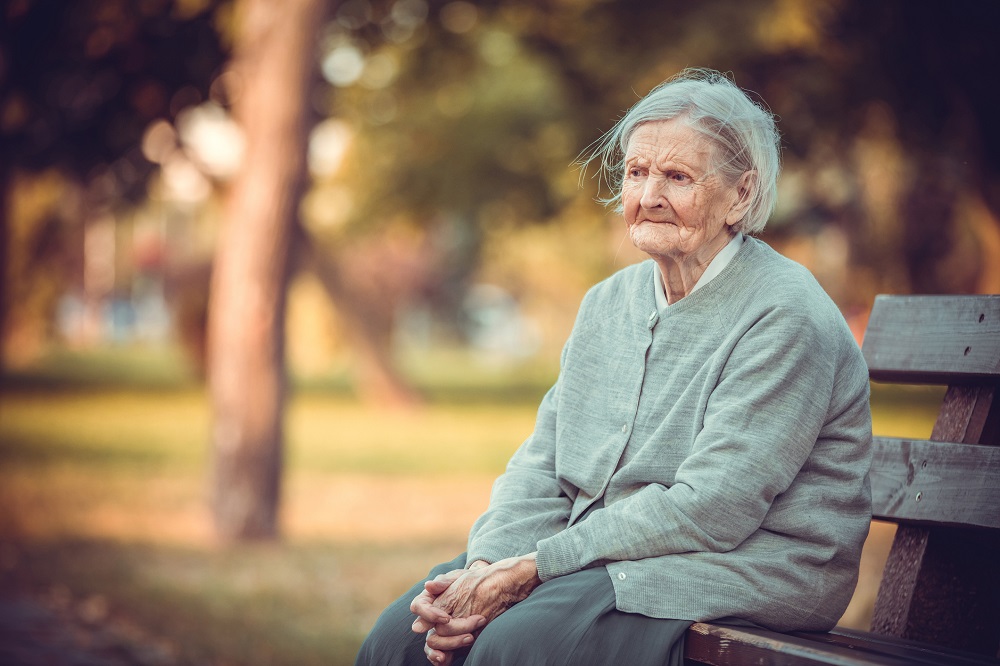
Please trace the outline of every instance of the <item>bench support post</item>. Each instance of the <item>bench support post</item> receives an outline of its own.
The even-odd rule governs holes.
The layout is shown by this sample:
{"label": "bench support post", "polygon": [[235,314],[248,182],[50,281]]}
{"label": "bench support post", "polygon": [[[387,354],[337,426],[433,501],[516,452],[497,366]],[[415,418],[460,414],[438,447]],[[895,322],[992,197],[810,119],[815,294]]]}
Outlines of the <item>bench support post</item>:
{"label": "bench support post", "polygon": [[[969,533],[943,528],[930,528],[901,525],[898,529],[885,569],[872,620],[872,632],[933,643],[992,656],[1000,654],[1000,543],[995,535]],[[997,444],[1000,421],[1000,398],[993,387],[950,386],[946,395],[931,440],[991,445]]]}

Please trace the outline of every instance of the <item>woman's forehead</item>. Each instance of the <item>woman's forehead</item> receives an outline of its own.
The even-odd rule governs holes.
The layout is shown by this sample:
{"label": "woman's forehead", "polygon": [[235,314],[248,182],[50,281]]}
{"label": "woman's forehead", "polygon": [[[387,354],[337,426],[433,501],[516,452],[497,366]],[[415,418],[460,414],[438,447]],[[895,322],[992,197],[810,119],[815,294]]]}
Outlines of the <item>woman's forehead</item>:
{"label": "woman's forehead", "polygon": [[653,161],[674,160],[706,162],[711,158],[713,145],[709,138],[690,125],[684,118],[646,122],[637,126],[630,136],[626,148],[625,159],[641,159]]}

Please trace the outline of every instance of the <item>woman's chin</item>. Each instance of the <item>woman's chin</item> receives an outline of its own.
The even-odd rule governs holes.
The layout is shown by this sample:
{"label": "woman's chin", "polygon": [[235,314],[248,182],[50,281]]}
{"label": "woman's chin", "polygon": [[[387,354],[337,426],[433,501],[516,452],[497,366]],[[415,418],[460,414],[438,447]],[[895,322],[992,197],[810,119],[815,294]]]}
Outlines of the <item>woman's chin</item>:
{"label": "woman's chin", "polygon": [[664,224],[644,223],[631,227],[629,233],[631,241],[636,248],[652,256],[661,256],[670,255],[678,250],[678,240],[676,236],[676,229],[674,225]]}

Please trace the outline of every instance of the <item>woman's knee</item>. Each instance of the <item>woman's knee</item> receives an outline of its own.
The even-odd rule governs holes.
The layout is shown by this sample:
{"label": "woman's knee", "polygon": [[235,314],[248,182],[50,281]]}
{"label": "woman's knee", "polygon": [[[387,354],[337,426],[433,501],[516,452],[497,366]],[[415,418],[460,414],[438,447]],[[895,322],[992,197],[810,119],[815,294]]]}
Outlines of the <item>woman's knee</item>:
{"label": "woman's knee", "polygon": [[483,629],[472,648],[466,666],[522,666],[526,664],[574,664],[566,660],[597,617],[615,607],[614,591],[605,571],[601,569],[583,571],[544,583],[525,600],[499,616]]}
{"label": "woman's knee", "polygon": [[[423,651],[424,637],[413,632],[411,627],[415,617],[410,611],[410,602],[424,588],[421,580],[387,607],[378,618],[361,647],[356,658],[356,666],[405,666],[410,664],[422,666],[427,663]],[[428,580],[439,574],[464,566],[465,555],[464,553],[451,562],[441,564],[433,568],[424,580]]]}
{"label": "woman's knee", "polygon": [[413,616],[407,610],[401,609],[399,604],[393,604],[385,610],[376,622],[360,648],[355,662],[356,666],[401,666],[423,664],[426,660],[423,651],[423,638],[411,630]]}
{"label": "woman's knee", "polygon": [[548,659],[547,654],[553,649],[559,650],[552,644],[559,641],[558,629],[549,622],[553,619],[539,615],[532,617],[519,617],[517,613],[507,611],[484,628],[473,645],[466,662],[466,666],[519,666],[530,663],[545,663]]}

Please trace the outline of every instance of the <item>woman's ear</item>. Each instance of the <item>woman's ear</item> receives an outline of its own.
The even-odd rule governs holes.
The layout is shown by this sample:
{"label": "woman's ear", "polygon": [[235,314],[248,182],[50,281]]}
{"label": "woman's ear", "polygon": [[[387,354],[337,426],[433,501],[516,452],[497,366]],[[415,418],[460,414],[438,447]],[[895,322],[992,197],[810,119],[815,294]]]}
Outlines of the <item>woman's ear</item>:
{"label": "woman's ear", "polygon": [[757,186],[757,172],[754,170],[750,170],[743,173],[738,180],[736,187],[736,191],[737,197],[730,210],[726,218],[726,224],[730,226],[734,225],[743,219],[748,211],[754,198],[755,191]]}

